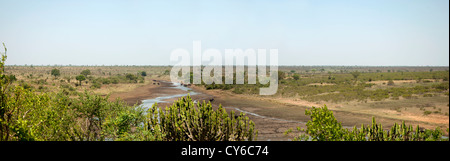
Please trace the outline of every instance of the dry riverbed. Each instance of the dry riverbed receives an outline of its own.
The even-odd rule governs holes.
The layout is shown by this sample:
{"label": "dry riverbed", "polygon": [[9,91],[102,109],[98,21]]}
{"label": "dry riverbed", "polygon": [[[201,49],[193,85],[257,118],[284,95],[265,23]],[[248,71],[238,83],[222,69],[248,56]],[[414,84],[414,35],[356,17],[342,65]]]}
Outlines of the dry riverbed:
{"label": "dry riverbed", "polygon": [[[290,128],[295,129],[298,127],[306,128],[305,123],[309,120],[308,116],[304,115],[305,110],[313,106],[319,107],[324,105],[300,100],[293,100],[281,98],[264,97],[240,95],[233,94],[229,91],[217,90],[207,90],[203,87],[193,85],[189,87],[197,94],[191,95],[193,100],[202,101],[208,101],[214,99],[212,102],[213,107],[217,108],[221,104],[228,111],[234,110],[236,112],[247,112],[247,116],[254,122],[257,130],[259,131],[258,136],[258,140],[288,140],[293,138],[293,135],[285,136],[284,132]],[[147,85],[146,85],[127,92],[115,93],[111,94],[110,99],[120,98],[127,102],[129,105],[140,104],[142,100],[187,93],[188,91],[177,89],[167,80],[155,80]],[[346,127],[351,127],[356,125],[358,127],[362,124],[370,124],[373,115],[375,116],[378,123],[382,123],[384,128],[388,128],[396,122],[399,123],[402,121],[397,118],[380,116],[379,113],[352,112],[345,109],[339,109],[339,106],[336,107],[328,105],[334,112],[335,117]],[[433,128],[432,124],[411,120],[406,120],[407,124],[417,125],[418,124],[422,127],[429,128]],[[176,98],[171,98],[157,104],[160,107],[170,106]]]}

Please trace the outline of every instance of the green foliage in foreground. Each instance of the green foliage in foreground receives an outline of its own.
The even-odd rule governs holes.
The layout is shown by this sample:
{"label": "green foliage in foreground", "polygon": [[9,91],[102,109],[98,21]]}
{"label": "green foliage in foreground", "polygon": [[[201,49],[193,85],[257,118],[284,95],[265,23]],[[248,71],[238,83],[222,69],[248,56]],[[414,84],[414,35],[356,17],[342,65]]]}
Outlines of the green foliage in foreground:
{"label": "green foliage in foreground", "polygon": [[189,95],[187,97],[183,97],[176,101],[173,105],[162,110],[155,104],[148,116],[149,121],[147,125],[149,129],[152,129],[161,135],[162,140],[167,141],[248,141],[256,140],[257,132],[254,128],[254,123],[243,113],[237,116],[232,111],[230,115],[220,105],[217,110],[213,110],[211,103],[194,103]]}
{"label": "green foliage in foreground", "polygon": [[[411,125],[407,126],[404,121],[401,125],[395,124],[393,125],[390,130],[384,130],[381,124],[377,124],[374,117],[372,120],[372,124],[366,126],[362,125],[359,129],[354,126],[352,130],[344,128],[335,118],[332,111],[328,110],[326,106],[319,108],[312,107],[310,110],[306,109],[304,113],[312,118],[306,123],[307,128],[306,130],[298,128],[298,130],[307,133],[305,134],[301,134],[293,139],[297,141],[306,141],[310,140],[315,141],[448,141],[448,139],[441,138],[443,133],[438,127],[434,130],[421,130],[419,126],[414,129]],[[290,130],[285,133],[293,132]]]}
{"label": "green foliage in foreground", "polygon": [[[146,112],[142,106],[129,106],[121,100],[111,101],[106,97],[87,92],[82,93],[75,97],[69,97],[68,93],[63,90],[57,93],[49,92],[36,92],[30,88],[26,88],[22,85],[15,86],[11,85],[12,78],[4,74],[4,63],[6,59],[6,51],[0,62],[0,141],[91,141],[114,140],[138,140],[143,141],[166,140],[253,140],[258,133],[254,130],[254,124],[243,113],[236,118],[232,112],[229,116],[221,106],[217,111],[213,111],[210,103],[197,104],[197,108],[189,96],[176,101],[173,106],[167,108],[164,112],[155,106],[151,110]],[[80,81],[85,80],[85,75],[79,75],[76,79]]]}
{"label": "green foliage in foreground", "polygon": [[[211,104],[198,104],[196,109],[191,98],[182,98],[164,112],[160,110],[149,110],[146,116],[142,107],[130,106],[119,100],[111,102],[105,97],[86,92],[73,99],[63,92],[55,93],[37,93],[29,89],[25,89],[21,86],[15,86],[6,90],[2,95],[0,122],[0,141],[91,141],[114,140],[152,141],[163,140],[253,140],[256,136],[253,123],[242,114],[235,119],[234,114],[229,115],[221,108],[216,111],[212,110]],[[153,109],[159,109],[155,105]]]}
{"label": "green foliage in foreground", "polygon": [[[104,97],[86,92],[78,96],[78,98],[71,98],[62,92],[60,93],[47,93],[39,94],[19,86],[7,90],[2,101],[2,112],[0,116],[0,141],[7,141],[85,141],[115,139],[121,137],[112,130],[108,123],[120,119],[123,113],[128,113],[137,114],[142,113],[142,110],[131,108],[121,101],[109,102],[108,97]],[[137,120],[134,122],[130,122],[127,126],[129,127],[137,125]]]}
{"label": "green foliage in foreground", "polygon": [[[228,115],[223,108],[213,111],[210,103],[199,104],[195,107],[193,101],[188,97],[175,102],[173,106],[167,107],[165,111],[161,110],[149,110],[146,115],[142,107],[130,106],[119,100],[111,102],[105,97],[87,92],[81,94],[73,99],[63,92],[55,93],[37,93],[29,89],[25,89],[21,86],[15,86],[6,90],[2,95],[0,122],[0,141],[91,141],[114,140],[148,141],[191,140],[254,140],[257,135],[252,122],[242,114],[236,117],[232,114]],[[159,109],[155,105],[152,109]]]}

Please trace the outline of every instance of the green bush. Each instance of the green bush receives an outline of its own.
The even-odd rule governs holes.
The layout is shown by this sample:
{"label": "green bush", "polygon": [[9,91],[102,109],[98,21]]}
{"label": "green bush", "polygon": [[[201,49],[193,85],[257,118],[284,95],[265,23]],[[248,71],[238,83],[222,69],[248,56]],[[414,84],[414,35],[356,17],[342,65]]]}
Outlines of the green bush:
{"label": "green bush", "polygon": [[[300,79],[300,75],[298,74],[294,74],[293,76],[294,80],[299,80]],[[330,77],[330,79],[331,79],[331,78]]]}
{"label": "green bush", "polygon": [[395,84],[393,80],[389,80],[387,84],[387,85],[391,86],[395,85]]}
{"label": "green bush", "polygon": [[[0,141],[77,141],[100,140],[119,140],[123,138],[127,139],[146,140],[154,140],[150,131],[140,131],[143,129],[138,126],[136,122],[144,122],[143,110],[140,108],[129,107],[123,102],[119,100],[112,102],[108,101],[108,96],[105,97],[86,92],[81,94],[77,97],[69,97],[64,84],[62,91],[57,93],[49,92],[34,92],[33,89],[21,85],[17,86],[9,86],[9,80],[5,78],[4,69],[4,62],[7,56],[3,54],[0,63],[0,75],[3,81],[0,81],[0,108]],[[117,122],[114,127],[109,126],[111,122]],[[130,115],[130,119],[123,115]]]}
{"label": "green bush", "polygon": [[311,120],[307,122],[306,126],[307,126],[306,134],[307,133],[310,137],[311,135],[311,140],[316,141],[334,141],[341,140],[345,133],[344,129],[342,127],[341,123],[337,121],[333,115],[333,112],[327,109],[326,105],[322,108],[317,108],[313,107],[309,110],[305,110],[305,115],[310,116]]}
{"label": "green bush", "polygon": [[102,84],[110,84],[111,82],[111,80],[109,79],[103,78],[102,80],[101,78]]}
{"label": "green bush", "polygon": [[232,111],[230,115],[221,107],[221,104],[217,110],[213,110],[211,103],[200,103],[194,104],[194,103],[189,95],[187,97],[183,97],[174,102],[172,106],[164,108],[165,110],[158,108],[156,104],[149,110],[147,127],[162,136],[156,136],[156,138],[161,138],[165,141],[247,141],[251,141],[257,138],[257,132],[254,128],[254,123],[243,113],[237,116]]}
{"label": "green bush", "polygon": [[147,74],[145,71],[141,71],[140,74],[140,75],[144,77],[148,75]]}
{"label": "green bush", "polygon": [[78,75],[77,77],[76,75],[76,80],[80,81],[79,82],[80,87],[82,85],[82,81],[86,80],[86,77],[83,75]]}
{"label": "green bush", "polygon": [[55,76],[55,78],[61,75],[60,72],[60,70],[58,69],[52,69],[51,71],[51,75],[54,76]]}
{"label": "green bush", "polygon": [[426,93],[428,94],[424,94],[423,97],[433,97],[433,94],[432,94]]}
{"label": "green bush", "polygon": [[91,75],[91,71],[88,69],[84,70],[79,74],[86,76],[84,77],[87,77],[89,75]]}
{"label": "green bush", "polygon": [[442,82],[444,83],[440,83],[432,86],[432,87],[437,89],[440,90],[444,91],[449,89],[449,83],[447,82]]}
{"label": "green bush", "polygon": [[93,84],[89,87],[92,89],[97,89],[101,88],[101,84],[99,82],[96,82],[92,83]]}
{"label": "green bush", "polygon": [[[309,140],[316,141],[448,141],[448,138],[442,138],[443,130],[442,132],[438,126],[435,130],[421,130],[418,125],[414,131],[413,126],[407,126],[404,121],[399,125],[395,123],[389,130],[384,130],[382,124],[377,124],[374,117],[372,119],[372,124],[365,126],[362,124],[359,130],[355,125],[352,130],[343,128],[340,122],[337,121],[333,115],[333,112],[329,110],[325,107],[318,108],[312,107],[310,110],[306,109],[304,114],[310,116],[310,120],[306,123],[307,128],[306,130],[298,128],[299,131],[303,131],[306,133],[295,137],[294,140],[299,141],[305,141]],[[293,130],[285,131],[285,134],[289,133]]]}
{"label": "green bush", "polygon": [[119,82],[120,81],[116,78],[112,78],[112,79],[111,83],[114,84],[118,84]]}

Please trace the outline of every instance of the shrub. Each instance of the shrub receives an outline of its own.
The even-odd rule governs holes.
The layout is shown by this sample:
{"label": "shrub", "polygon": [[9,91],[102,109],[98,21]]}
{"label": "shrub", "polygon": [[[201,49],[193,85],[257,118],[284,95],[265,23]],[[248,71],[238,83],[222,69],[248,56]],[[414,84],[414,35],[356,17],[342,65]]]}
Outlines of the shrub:
{"label": "shrub", "polygon": [[114,84],[118,84],[119,82],[120,81],[116,78],[112,78],[112,81],[110,81]]}
{"label": "shrub", "polygon": [[406,99],[412,99],[414,97],[410,94],[403,94],[402,97]]}
{"label": "shrub", "polygon": [[133,74],[126,74],[126,76],[125,76],[127,80],[133,81],[137,79],[137,77]]}
{"label": "shrub", "polygon": [[326,104],[323,108],[317,108],[313,107],[309,110],[305,110],[305,115],[310,116],[311,120],[308,121],[306,125],[307,127],[306,133],[310,136],[313,141],[332,141],[341,140],[341,139],[345,133],[340,122],[337,121],[333,115],[333,112],[327,109],[327,108]]}
{"label": "shrub", "polygon": [[89,87],[93,89],[97,89],[101,88],[101,84],[98,82],[94,82],[96,83],[91,83],[93,84]]}
{"label": "shrub", "polygon": [[11,83],[15,81],[17,81],[17,79],[15,75],[10,75],[8,76],[7,76],[9,80],[10,84]]}
{"label": "shrub", "polygon": [[103,78],[102,80],[101,78],[102,84],[110,84],[111,82],[111,80],[109,79]]}
{"label": "shrub", "polygon": [[211,103],[200,103],[194,104],[194,103],[189,95],[187,97],[183,97],[174,102],[172,106],[164,108],[165,110],[158,108],[156,103],[149,111],[148,119],[149,120],[147,125],[149,129],[152,129],[162,134],[160,137],[166,141],[244,141],[246,140],[251,141],[255,139],[257,135],[257,131],[254,130],[254,123],[243,113],[237,116],[232,111],[230,115],[221,107],[221,104],[217,110],[213,110]]}
{"label": "shrub", "polygon": [[[300,75],[298,74],[294,74],[293,76],[294,80],[299,80],[300,79]],[[331,78],[330,77],[330,79],[331,79]]]}
{"label": "shrub", "polygon": [[286,74],[284,73],[286,72],[278,71],[278,79],[279,81],[284,79]]}
{"label": "shrub", "polygon": [[236,94],[243,94],[244,90],[238,87],[237,88],[236,86],[232,92]]}
{"label": "shrub", "polygon": [[147,74],[145,71],[141,71],[140,74],[140,75],[144,77],[148,75]]}
{"label": "shrub", "polygon": [[424,111],[423,114],[424,115],[426,116],[427,115],[431,114],[433,112],[429,111]]}
{"label": "shrub", "polygon": [[433,97],[433,94],[432,94],[426,93],[428,94],[424,94],[423,97]]}
{"label": "shrub", "polygon": [[87,77],[89,75],[91,75],[91,71],[88,69],[84,70],[79,74],[86,76],[84,77]]}
{"label": "shrub", "polygon": [[63,88],[69,88],[71,86],[68,84],[61,84],[60,87]]}
{"label": "shrub", "polygon": [[424,80],[421,82],[426,83],[431,83],[433,81],[429,80]]}
{"label": "shrub", "polygon": [[395,84],[393,80],[389,80],[387,84],[387,85],[392,86]]}
{"label": "shrub", "polygon": [[51,75],[56,77],[60,76],[60,70],[58,69],[52,69],[51,71]]}
{"label": "shrub", "polygon": [[44,79],[40,79],[36,81],[36,84],[41,85],[43,85],[47,84],[46,80]]}
{"label": "shrub", "polygon": [[23,87],[25,89],[33,89],[34,87],[27,83],[23,81],[19,83],[19,86]]}
{"label": "shrub", "polygon": [[359,77],[361,73],[358,71],[353,71],[355,72],[351,72],[351,73],[354,78],[356,83],[358,77]]}
{"label": "shrub", "polygon": [[448,82],[444,82],[442,83],[436,84],[431,87],[444,91],[449,89],[449,83]]}
{"label": "shrub", "polygon": [[[299,131],[304,131],[307,133],[294,137],[294,140],[300,141],[304,140],[323,141],[448,141],[448,138],[442,138],[443,133],[438,126],[435,130],[421,130],[418,125],[415,130],[411,125],[407,126],[404,121],[399,125],[395,123],[389,130],[384,130],[382,124],[377,124],[374,117],[372,119],[372,124],[366,126],[362,125],[359,129],[354,126],[352,130],[343,128],[340,122],[337,121],[333,115],[332,111],[329,111],[325,105],[324,107],[318,108],[313,107],[309,110],[305,110],[306,115],[310,116],[311,120],[307,122],[307,127],[306,132],[304,129],[298,128]],[[293,130],[287,130],[286,134]]]}
{"label": "shrub", "polygon": [[[69,97],[65,88],[58,93],[49,92],[47,93],[42,92],[40,93],[35,92],[25,85],[13,86],[9,86],[9,81],[4,74],[4,62],[7,56],[3,54],[0,63],[0,74],[1,78],[0,85],[0,141],[31,141],[35,140],[40,141],[84,141],[112,139],[133,138],[137,140],[155,140],[152,132],[143,130],[137,125],[144,122],[143,110],[140,108],[129,107],[123,102],[118,100],[114,102],[108,101],[108,96],[105,97],[86,92],[75,98]],[[108,122],[116,122],[113,120],[118,120],[116,126],[109,126]],[[39,89],[46,89],[43,85]]]}

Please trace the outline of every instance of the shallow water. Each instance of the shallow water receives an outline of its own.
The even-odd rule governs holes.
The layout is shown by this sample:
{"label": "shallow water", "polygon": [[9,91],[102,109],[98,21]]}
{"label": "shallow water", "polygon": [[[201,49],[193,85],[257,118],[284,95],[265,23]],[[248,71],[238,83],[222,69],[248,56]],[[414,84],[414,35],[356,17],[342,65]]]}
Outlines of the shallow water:
{"label": "shallow water", "polygon": [[142,100],[142,104],[140,106],[144,108],[145,112],[146,111],[152,107],[154,103],[168,102],[163,100],[165,100],[173,98],[177,98],[189,95],[195,95],[200,94],[191,90],[193,89],[191,89],[187,87],[185,87],[178,83],[172,83],[173,86],[169,87],[165,87],[163,88],[168,88],[179,89],[187,92],[182,94],[177,94],[165,96],[162,96],[151,99]]}
{"label": "shallow water", "polygon": [[[177,94],[166,96],[157,97],[152,99],[147,99],[142,101],[141,107],[143,107],[145,111],[146,111],[152,107],[155,103],[168,102],[163,100],[165,100],[173,98],[177,98],[185,96],[189,95],[187,94],[193,95],[202,94],[197,92],[192,91],[192,89],[188,87],[183,86],[179,83],[176,83],[170,82],[173,85],[170,87],[165,87],[163,88],[168,88],[179,89],[187,92],[183,94]],[[305,124],[305,122],[290,120],[288,120],[276,118],[264,116],[258,114],[243,110],[239,108],[235,107],[225,107],[223,108],[233,109],[240,112],[250,115],[255,116],[260,118],[269,119],[275,120],[288,122],[301,123]],[[194,103],[197,103],[197,100],[194,100]],[[166,83],[170,83],[168,82],[166,82]]]}
{"label": "shallow water", "polygon": [[[170,82],[173,85],[170,87],[165,87],[163,88],[168,88],[179,89],[187,92],[182,94],[177,94],[165,96],[162,96],[151,99],[142,100],[142,105],[141,103],[140,107],[145,109],[143,110],[146,111],[151,108],[156,103],[168,102],[163,100],[165,100],[173,98],[177,98],[185,96],[189,95],[187,94],[193,95],[202,94],[197,92],[193,92],[191,88],[182,86],[180,83],[174,83]],[[265,119],[269,119],[274,120],[289,122],[297,123],[306,124],[306,122],[290,120],[283,119],[270,117],[264,116],[258,114],[243,110],[239,108],[235,107],[225,107],[223,108],[233,109],[240,112],[257,117]],[[343,126],[343,128],[353,129],[352,128],[354,127],[348,126]],[[442,138],[446,139],[449,137],[443,136],[442,137]],[[194,104],[198,101],[194,100]],[[169,82],[165,82],[168,83],[170,83]]]}

